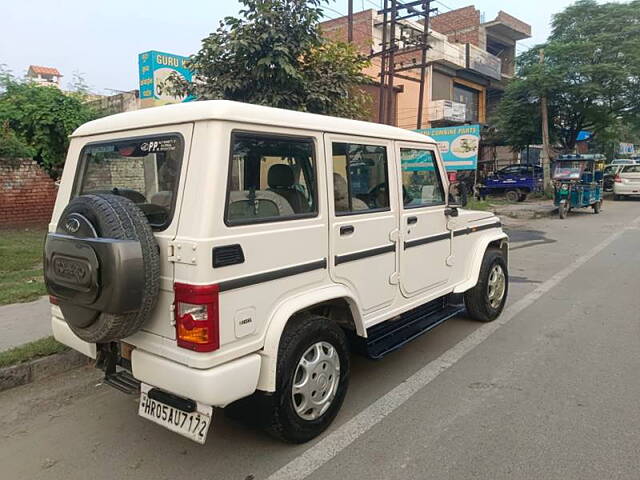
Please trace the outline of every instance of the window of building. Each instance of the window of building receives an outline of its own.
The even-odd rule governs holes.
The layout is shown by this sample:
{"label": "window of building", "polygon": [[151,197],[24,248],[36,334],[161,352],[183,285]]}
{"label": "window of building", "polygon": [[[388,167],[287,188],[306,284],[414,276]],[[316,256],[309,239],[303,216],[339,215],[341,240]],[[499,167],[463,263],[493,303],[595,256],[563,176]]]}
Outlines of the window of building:
{"label": "window of building", "polygon": [[389,210],[390,206],[386,147],[351,143],[333,143],[334,201],[336,215],[345,215],[368,212]]}
{"label": "window of building", "polygon": [[472,88],[458,84],[454,84],[453,95],[454,93],[454,101],[465,104],[466,106],[466,120],[470,122],[479,122],[479,116],[480,92]]}
{"label": "window of building", "polygon": [[226,212],[226,223],[231,225],[257,223],[313,216],[317,214],[317,182],[313,140],[305,138],[288,138],[252,133],[234,134],[232,141],[232,153]]}
{"label": "window of building", "polygon": [[401,154],[403,189],[403,196],[405,208],[412,208],[442,205],[445,203],[444,189],[437,165],[434,152],[429,150],[406,148],[402,148]]}

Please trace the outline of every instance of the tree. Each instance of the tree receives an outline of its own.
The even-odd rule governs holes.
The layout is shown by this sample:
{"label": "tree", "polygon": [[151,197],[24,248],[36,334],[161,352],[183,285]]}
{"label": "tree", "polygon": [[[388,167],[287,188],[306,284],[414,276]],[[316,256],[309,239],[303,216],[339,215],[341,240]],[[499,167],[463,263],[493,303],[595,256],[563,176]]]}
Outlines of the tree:
{"label": "tree", "polygon": [[[609,3],[599,4],[593,0],[581,0],[554,16],[551,34],[547,43],[535,47],[518,58],[518,76],[506,88],[504,100],[497,110],[496,123],[509,144],[515,147],[522,147],[529,137],[538,140],[540,99],[544,96],[548,97],[551,138],[566,151],[572,151],[575,147],[577,136],[581,130],[590,130],[597,136],[609,130],[613,123],[634,121],[640,113],[640,0],[634,0],[627,3]],[[539,53],[543,48],[546,60],[540,65]]]}
{"label": "tree", "polygon": [[243,6],[239,18],[227,17],[220,24],[219,28],[203,40],[201,50],[190,58],[189,67],[195,73],[193,83],[174,75],[162,86],[163,90],[177,96],[192,95],[199,99],[227,99],[282,108],[347,117],[364,117],[367,110],[367,97],[357,86],[372,81],[362,71],[370,63],[353,46],[329,41],[322,38],[318,25],[322,15],[321,4],[327,0],[240,0]]}
{"label": "tree", "polygon": [[80,125],[96,117],[95,113],[76,96],[66,94],[56,87],[39,86],[35,84],[16,80],[8,74],[0,78],[0,122],[6,129],[8,138],[14,138],[31,148],[34,158],[54,179],[60,175],[69,143],[68,136]]}

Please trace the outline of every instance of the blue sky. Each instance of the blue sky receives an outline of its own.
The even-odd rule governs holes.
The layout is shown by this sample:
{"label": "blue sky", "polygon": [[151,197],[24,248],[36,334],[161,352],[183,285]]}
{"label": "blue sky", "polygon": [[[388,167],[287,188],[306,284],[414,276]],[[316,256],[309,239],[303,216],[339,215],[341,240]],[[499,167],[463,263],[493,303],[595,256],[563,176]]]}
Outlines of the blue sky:
{"label": "blue sky", "polygon": [[[240,7],[236,0],[166,0],[142,1],[128,0],[93,1],[65,0],[59,3],[48,0],[4,0],[0,17],[0,64],[6,64],[16,75],[22,75],[30,64],[57,67],[64,76],[63,86],[72,79],[74,72],[81,73],[94,92],[109,93],[107,89],[126,90],[137,88],[137,54],[149,50],[157,50],[186,55],[193,53],[199,49],[201,39],[216,28],[218,21],[227,15],[235,15]],[[476,0],[475,6],[486,14],[488,21],[501,9],[533,25],[534,38],[523,42],[523,48],[545,40],[548,34],[551,16],[573,2],[569,0],[538,0],[533,2],[494,0]],[[328,18],[334,18],[347,11],[347,0],[332,0],[325,11]],[[473,0],[444,0],[434,3],[442,12],[473,4]],[[355,9],[372,8],[381,4],[380,0],[354,0]]]}

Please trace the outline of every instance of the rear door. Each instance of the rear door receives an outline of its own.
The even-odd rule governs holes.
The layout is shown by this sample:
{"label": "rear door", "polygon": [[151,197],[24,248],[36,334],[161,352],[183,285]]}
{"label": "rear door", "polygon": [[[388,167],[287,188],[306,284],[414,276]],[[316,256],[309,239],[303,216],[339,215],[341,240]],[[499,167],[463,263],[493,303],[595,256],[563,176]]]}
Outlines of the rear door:
{"label": "rear door", "polygon": [[160,292],[157,304],[151,319],[146,322],[141,332],[135,335],[139,338],[145,331],[171,339],[175,338],[175,330],[172,325],[173,286],[175,273],[174,263],[169,260],[171,243],[175,239],[178,228],[183,192],[187,174],[193,131],[193,123],[182,124],[101,135],[91,138],[81,151],[74,195],[97,193],[113,193],[129,198],[144,212],[152,228],[160,250]]}
{"label": "rear door", "polygon": [[325,141],[329,184],[330,224],[329,228],[330,246],[330,271],[333,281],[347,285],[356,295],[360,306],[365,315],[384,309],[392,304],[397,294],[397,264],[396,241],[398,237],[397,218],[398,213],[397,174],[395,170],[393,142],[368,138],[326,134]]}
{"label": "rear door", "polygon": [[435,148],[421,144],[397,143],[396,152],[401,160],[400,188],[402,193],[402,203],[400,221],[403,242],[400,249],[400,283],[403,296],[412,297],[445,288],[450,281],[452,270],[451,261],[452,233],[447,227],[448,218],[445,214],[446,205],[444,173],[437,159]]}

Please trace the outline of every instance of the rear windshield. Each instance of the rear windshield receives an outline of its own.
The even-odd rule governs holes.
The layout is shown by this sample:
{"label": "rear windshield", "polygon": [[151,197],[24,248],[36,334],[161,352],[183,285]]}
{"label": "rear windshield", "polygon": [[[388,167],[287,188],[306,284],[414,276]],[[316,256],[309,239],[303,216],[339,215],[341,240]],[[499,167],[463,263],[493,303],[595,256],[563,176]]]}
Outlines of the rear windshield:
{"label": "rear windshield", "polygon": [[107,193],[118,195],[128,198],[141,208],[153,228],[159,230],[166,228],[171,222],[173,214],[183,152],[183,141],[180,135],[162,135],[120,140],[89,144],[82,151],[78,170],[80,174],[75,191],[76,195]]}

